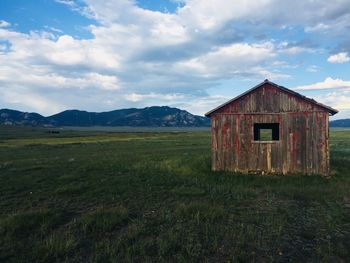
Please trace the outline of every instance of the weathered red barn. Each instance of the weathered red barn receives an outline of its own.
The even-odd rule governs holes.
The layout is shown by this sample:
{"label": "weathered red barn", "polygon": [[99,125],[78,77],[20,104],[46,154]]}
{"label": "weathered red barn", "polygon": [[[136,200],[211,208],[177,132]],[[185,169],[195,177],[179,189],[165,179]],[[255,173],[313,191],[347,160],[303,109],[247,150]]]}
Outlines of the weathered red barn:
{"label": "weathered red barn", "polygon": [[329,175],[329,115],[335,115],[338,111],[315,101],[291,90],[266,80],[253,88],[207,113],[206,116],[211,118],[212,132],[212,170],[221,170],[237,171],[246,173],[253,172],[286,174],[291,173]]}

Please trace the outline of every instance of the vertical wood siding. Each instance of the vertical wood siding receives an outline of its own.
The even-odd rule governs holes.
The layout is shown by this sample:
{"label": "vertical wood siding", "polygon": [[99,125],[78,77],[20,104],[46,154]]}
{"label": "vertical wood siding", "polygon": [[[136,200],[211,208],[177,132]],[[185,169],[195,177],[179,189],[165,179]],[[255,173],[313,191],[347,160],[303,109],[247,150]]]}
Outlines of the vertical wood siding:
{"label": "vertical wood siding", "polygon": [[286,112],[315,111],[325,111],[325,109],[317,105],[312,103],[292,94],[283,91],[267,83],[262,86],[254,91],[244,96],[238,100],[231,103],[216,112],[217,113],[273,113]]}
{"label": "vertical wood siding", "polygon": [[[259,172],[287,174],[287,173],[320,174],[326,175],[329,173],[328,112],[318,106],[267,85],[239,100],[227,105],[222,109],[212,115],[212,170],[225,170],[246,172]],[[253,132],[254,123],[279,123],[280,135],[279,141],[254,141]]]}

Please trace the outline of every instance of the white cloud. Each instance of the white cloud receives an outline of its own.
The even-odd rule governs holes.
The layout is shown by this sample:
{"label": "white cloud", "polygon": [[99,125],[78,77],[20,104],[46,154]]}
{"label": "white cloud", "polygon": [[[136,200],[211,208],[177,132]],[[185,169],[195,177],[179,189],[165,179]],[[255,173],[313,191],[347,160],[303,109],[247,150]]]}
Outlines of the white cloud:
{"label": "white cloud", "polygon": [[45,89],[47,93],[51,90],[60,90],[62,91],[72,89],[85,89],[108,90],[119,90],[121,85],[117,77],[112,75],[105,75],[94,72],[82,73],[76,73],[69,76],[63,74],[61,75],[50,71],[43,66],[38,66],[30,68],[23,66],[19,66],[15,69],[8,67],[3,67],[3,71],[0,75],[0,82],[5,86],[13,86],[15,90],[19,86],[30,86],[34,92],[34,90],[40,90]]}
{"label": "white cloud", "polygon": [[181,61],[175,64],[175,70],[183,71],[202,76],[208,78],[231,77],[234,75],[254,73],[260,73],[253,69],[258,65],[268,61],[276,56],[273,46],[269,41],[264,43],[251,45],[246,43],[239,43],[217,48],[206,54],[201,56],[189,59],[190,60]]}
{"label": "white cloud", "polygon": [[77,5],[73,0],[54,0],[55,2],[69,6],[70,8],[74,8],[78,6]]}
{"label": "white cloud", "polygon": [[328,62],[333,63],[345,63],[349,61],[350,60],[349,56],[347,52],[340,52],[340,53],[333,55],[330,56],[327,60]]}
{"label": "white cloud", "polygon": [[349,6],[343,9],[339,9],[341,3],[339,6],[335,5],[333,9],[325,10],[324,14],[329,14],[323,18],[321,17],[316,21],[305,26],[305,33],[318,33],[336,36],[342,35],[347,30],[350,25],[350,19]]}
{"label": "white cloud", "polygon": [[159,94],[151,92],[152,93],[147,94],[143,94],[133,93],[127,94],[124,96],[126,100],[130,101],[135,102],[143,101],[151,99],[155,99],[159,101],[171,101],[181,99],[185,98],[184,97],[184,96],[180,94]]}
{"label": "white cloud", "polygon": [[190,112],[197,115],[203,115],[213,109],[222,104],[226,102],[233,97],[229,97],[217,95],[215,96],[211,95],[209,96],[204,96],[200,98],[188,98],[186,102],[179,103],[175,106],[185,109]]}
{"label": "white cloud", "polygon": [[92,19],[97,19],[92,11],[89,6],[85,5],[81,5],[82,2],[80,2],[80,6],[77,1],[73,0],[53,0],[56,2],[65,5],[71,9],[72,10],[82,15]]}
{"label": "white cloud", "polygon": [[350,81],[346,81],[339,79],[334,79],[330,77],[327,77],[324,81],[308,85],[300,86],[293,88],[295,90],[317,90],[336,89],[349,89],[350,91]]}
{"label": "white cloud", "polygon": [[319,49],[296,45],[297,44],[290,43],[287,41],[283,41],[279,43],[274,43],[276,51],[277,51],[281,54],[288,55],[288,56],[295,55],[303,53],[312,53],[321,52],[321,50]]}
{"label": "white cloud", "polygon": [[85,80],[86,85],[91,85],[94,87],[99,87],[104,90],[116,90],[120,89],[120,84],[118,79],[116,76],[106,75],[99,74],[99,73],[92,72],[86,74],[83,79]]}
{"label": "white cloud", "polygon": [[221,26],[230,21],[240,22],[245,21],[251,22],[257,25],[261,23],[277,26],[296,25],[305,25],[306,31],[310,31],[323,28],[330,28],[328,24],[332,24],[333,28],[339,26],[346,28],[346,25],[349,25],[344,15],[349,11],[349,4],[348,0],[337,0],[336,3],[324,0],[314,1],[315,0],[295,1],[261,0],[254,1],[244,0],[229,1],[225,0],[185,0],[186,5],[178,11],[183,20],[188,21],[193,27],[205,30],[212,30]]}
{"label": "white cloud", "polygon": [[319,72],[320,68],[319,66],[315,65],[311,65],[305,69],[307,70],[306,71],[313,73]]}
{"label": "white cloud", "polygon": [[307,53],[305,52],[312,53],[316,52],[316,50],[312,48],[303,47],[299,46],[293,46],[291,47],[287,47],[283,49],[281,49],[281,53],[282,52],[289,55],[294,55],[302,53]]}
{"label": "white cloud", "polygon": [[0,20],[0,28],[10,27],[8,26],[12,25],[8,22],[4,20]]}
{"label": "white cloud", "polygon": [[21,109],[25,111],[31,111],[40,112],[48,114],[54,114],[67,108],[67,106],[60,102],[57,102],[57,100],[51,99],[46,96],[37,93],[22,87],[17,87],[17,89],[4,89],[0,90],[0,94],[9,105],[13,105],[17,109]]}
{"label": "white cloud", "polygon": [[[48,32],[39,31],[26,33],[21,33],[8,29],[9,23],[5,21],[0,21],[0,41],[6,41],[0,45],[0,85],[13,93],[0,99],[1,104],[13,101],[17,93],[20,103],[29,107],[49,112],[48,106],[42,104],[45,99],[57,109],[63,106],[95,110],[109,108],[120,108],[130,104],[139,105],[161,102],[183,105],[194,112],[205,112],[219,101],[218,97],[208,97],[207,90],[225,79],[255,80],[260,81],[266,78],[277,80],[291,77],[288,69],[297,67],[291,63],[290,58],[306,54],[313,54],[319,50],[310,44],[296,43],[287,39],[274,39],[267,34],[272,29],[293,32],[293,26],[303,26],[306,33],[322,31],[334,26],[338,30],[348,27],[350,19],[346,19],[349,9],[348,0],[337,0],[337,4],[323,0],[290,1],[264,0],[251,1],[243,0],[232,1],[220,0],[173,0],[182,3],[175,13],[165,13],[142,9],[132,0],[79,1],[67,0],[55,0],[80,14],[96,20],[96,24],[88,27],[92,39],[78,39],[64,33],[58,29],[47,27]],[[338,85],[342,80],[327,78],[323,84],[318,83],[321,87]],[[33,98],[34,103],[25,102],[24,93],[27,98]],[[309,67],[309,71],[315,71],[317,67]],[[263,31],[266,35],[260,38]]]}
{"label": "white cloud", "polygon": [[305,28],[305,32],[310,32],[325,31],[331,28],[330,25],[326,24],[324,24],[325,23],[322,23],[322,22],[312,26],[308,26]]}
{"label": "white cloud", "polygon": [[338,110],[350,110],[350,81],[346,81],[339,79],[335,79],[328,77],[322,82],[315,83],[310,85],[301,86],[293,88],[295,90],[311,91],[316,90],[332,90],[331,92],[323,93],[319,95],[313,96],[317,101],[330,106]]}
{"label": "white cloud", "polygon": [[346,93],[339,91],[341,92],[334,92],[328,93],[324,95],[320,96],[316,96],[315,99],[320,102],[326,104],[324,105],[329,105],[338,110],[350,109],[350,95]]}

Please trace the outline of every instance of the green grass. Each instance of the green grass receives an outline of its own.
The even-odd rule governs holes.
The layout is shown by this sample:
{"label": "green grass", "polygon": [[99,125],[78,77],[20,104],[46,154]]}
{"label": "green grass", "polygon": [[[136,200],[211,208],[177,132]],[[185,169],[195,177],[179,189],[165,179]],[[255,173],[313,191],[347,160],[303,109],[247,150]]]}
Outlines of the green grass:
{"label": "green grass", "polygon": [[333,177],[329,179],[318,176],[260,176],[210,171],[210,132],[144,133],[120,133],[84,131],[62,131],[58,134],[52,134],[43,129],[0,127],[0,262],[164,262],[346,262],[350,256],[350,131],[331,131],[331,163]]}
{"label": "green grass", "polygon": [[263,141],[272,141],[273,139],[272,133],[272,129],[261,129],[260,132],[260,140]]}

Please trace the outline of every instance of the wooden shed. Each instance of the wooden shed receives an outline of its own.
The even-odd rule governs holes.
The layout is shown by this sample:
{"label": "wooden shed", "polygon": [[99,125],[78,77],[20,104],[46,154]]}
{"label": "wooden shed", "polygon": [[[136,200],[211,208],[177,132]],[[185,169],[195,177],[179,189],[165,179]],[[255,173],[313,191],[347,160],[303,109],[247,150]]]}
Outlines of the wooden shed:
{"label": "wooden shed", "polygon": [[316,174],[329,175],[329,115],[337,114],[337,110],[317,102],[298,93],[269,81],[265,81],[233,99],[208,112],[206,116],[211,118],[212,134],[212,170],[222,170],[237,171],[245,173],[269,173],[286,174],[290,173],[305,174]]}

